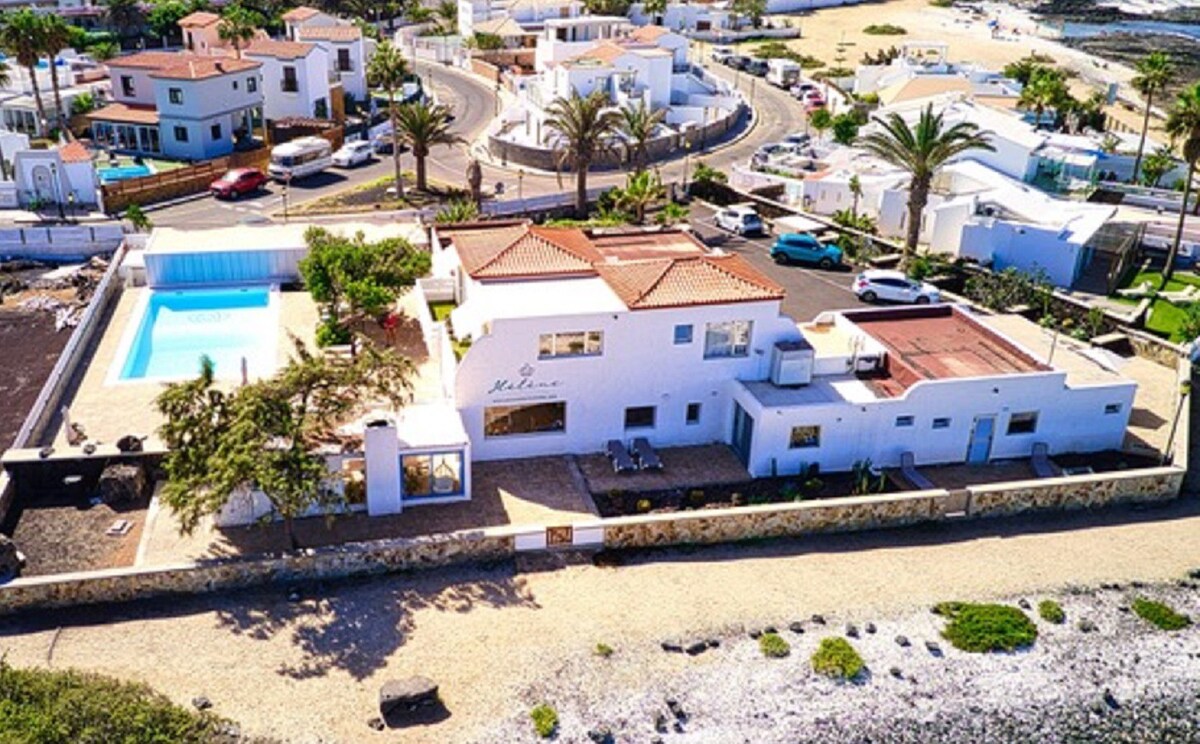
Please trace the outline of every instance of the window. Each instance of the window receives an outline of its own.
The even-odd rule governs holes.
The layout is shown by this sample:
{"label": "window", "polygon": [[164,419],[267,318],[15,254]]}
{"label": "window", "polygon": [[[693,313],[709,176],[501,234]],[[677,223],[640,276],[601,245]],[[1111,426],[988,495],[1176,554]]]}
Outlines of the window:
{"label": "window", "polygon": [[1007,435],[1031,434],[1036,431],[1038,416],[1038,412],[1020,412],[1011,414],[1007,429]]}
{"label": "window", "polygon": [[1107,415],[1117,414],[1121,412],[1122,406],[1119,402],[1114,404],[1109,404],[1105,405],[1104,412]]}
{"label": "window", "polygon": [[693,341],[693,326],[689,324],[674,325],[674,342],[676,345],[689,344]]}
{"label": "window", "polygon": [[539,338],[539,359],[562,357],[589,356],[600,356],[603,351],[603,333],[599,331],[578,331],[541,334]]}
{"label": "window", "polygon": [[169,96],[169,102],[172,104],[183,104],[183,91],[179,88],[170,88],[168,92]]}
{"label": "window", "polygon": [[653,428],[655,424],[656,407],[652,406],[645,406],[641,407],[630,407],[625,409],[625,429],[649,428]]}
{"label": "window", "polygon": [[123,75],[120,79],[122,92],[124,96],[131,97],[136,95],[133,77],[131,76]]}
{"label": "window", "polygon": [[232,89],[234,90],[238,90],[238,82],[236,79],[232,81]]}
{"label": "window", "polygon": [[688,403],[686,411],[686,425],[696,425],[700,423],[701,411],[701,403]]}
{"label": "window", "polygon": [[252,93],[257,91],[258,82],[256,77],[248,77],[246,81],[247,85],[247,91]]}
{"label": "window", "polygon": [[188,142],[189,140],[187,127],[181,126],[174,126],[173,132],[175,141],[180,142]]}
{"label": "window", "polygon": [[748,356],[752,325],[752,321],[730,321],[726,322],[709,323],[706,327],[704,359],[718,358],[743,357]]}
{"label": "window", "polygon": [[351,72],[353,68],[350,56],[350,53],[348,49],[337,49],[337,70],[340,72]]}
{"label": "window", "polygon": [[895,417],[895,426],[898,428],[903,428],[912,427],[915,421],[914,416],[908,415]]}
{"label": "window", "polygon": [[211,134],[211,138],[215,141],[221,139],[222,133],[221,126],[218,122],[218,124],[213,124],[210,129]]}
{"label": "window", "polygon": [[484,411],[484,435],[490,438],[517,435],[528,435],[561,433],[565,431],[565,416],[566,402],[554,402],[519,405],[486,407]]}
{"label": "window", "polygon": [[287,93],[293,93],[298,92],[298,84],[295,66],[285,66],[282,68],[283,76],[281,82],[281,91]]}
{"label": "window", "polygon": [[949,428],[952,419],[943,417],[941,418],[934,418],[932,422],[932,429],[944,429]]}
{"label": "window", "polygon": [[403,498],[408,499],[461,495],[463,491],[462,466],[462,456],[460,452],[445,452],[410,455],[405,455],[401,458],[403,479]]}
{"label": "window", "polygon": [[794,426],[791,430],[789,445],[789,449],[808,448],[820,447],[820,426]]}

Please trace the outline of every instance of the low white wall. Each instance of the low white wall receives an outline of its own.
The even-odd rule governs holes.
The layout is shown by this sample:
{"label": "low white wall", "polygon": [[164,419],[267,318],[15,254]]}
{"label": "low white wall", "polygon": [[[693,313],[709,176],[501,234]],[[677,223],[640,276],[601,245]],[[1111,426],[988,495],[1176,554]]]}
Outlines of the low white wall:
{"label": "low white wall", "polygon": [[60,262],[81,261],[96,255],[116,251],[124,238],[124,230],[118,222],[105,222],[92,225],[66,225],[39,227],[10,227],[0,228],[0,258],[44,260]]}

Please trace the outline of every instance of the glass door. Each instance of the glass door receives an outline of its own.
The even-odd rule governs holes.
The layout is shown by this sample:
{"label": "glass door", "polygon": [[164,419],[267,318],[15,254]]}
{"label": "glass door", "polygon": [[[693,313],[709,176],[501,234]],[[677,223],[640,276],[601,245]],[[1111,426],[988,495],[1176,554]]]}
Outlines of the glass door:
{"label": "glass door", "polygon": [[742,463],[748,468],[753,436],[754,420],[736,401],[735,406],[731,444]]}

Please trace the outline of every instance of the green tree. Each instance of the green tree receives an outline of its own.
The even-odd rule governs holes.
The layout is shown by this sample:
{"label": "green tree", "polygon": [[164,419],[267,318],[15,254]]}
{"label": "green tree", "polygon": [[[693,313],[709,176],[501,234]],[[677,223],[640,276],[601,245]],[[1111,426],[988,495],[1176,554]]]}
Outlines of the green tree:
{"label": "green tree", "polygon": [[45,45],[42,18],[32,9],[24,9],[5,13],[0,22],[0,48],[26,70],[31,81],[32,93],[38,115],[38,132],[44,133],[42,129],[47,121],[45,108],[41,95],[35,68],[42,54]]}
{"label": "green tree", "polygon": [[808,121],[809,125],[817,134],[818,140],[822,139],[824,132],[829,130],[833,125],[834,118],[828,109],[822,107],[811,112],[808,116]]}
{"label": "green tree", "polygon": [[484,51],[500,50],[506,46],[503,37],[496,34],[485,33],[481,32],[475,32],[473,36],[469,41],[472,48]]}
{"label": "green tree", "polygon": [[651,19],[652,23],[661,25],[668,4],[667,0],[643,0],[642,5],[642,12]]}
{"label": "green tree", "polygon": [[1155,188],[1159,187],[1162,177],[1174,167],[1175,163],[1174,154],[1168,146],[1161,146],[1153,152],[1146,156],[1141,165],[1141,182],[1145,185]]}
{"label": "green tree", "polygon": [[1025,57],[1008,64],[1003,69],[1004,76],[1013,80],[1024,86],[1032,79],[1036,72],[1045,69],[1044,65],[1040,61],[1033,57]]}
{"label": "green tree", "polygon": [[148,232],[153,229],[153,223],[149,217],[137,203],[133,203],[128,205],[124,212],[124,219],[128,221],[135,231],[140,232]]}
{"label": "green tree", "polygon": [[97,61],[104,62],[113,59],[119,54],[120,50],[119,46],[116,42],[110,41],[102,41],[93,44],[87,48],[87,52]]}
{"label": "green tree", "polygon": [[1140,173],[1153,99],[1156,93],[1163,91],[1175,79],[1175,69],[1170,57],[1167,53],[1155,50],[1135,64],[1137,74],[1131,81],[1132,86],[1145,98],[1142,126],[1132,180],[1137,183]]}
{"label": "green tree", "polygon": [[729,9],[735,17],[747,19],[754,28],[759,28],[767,11],[767,0],[734,0]]}
{"label": "green tree", "polygon": [[450,111],[440,104],[430,105],[423,102],[413,102],[400,105],[396,113],[395,130],[397,141],[408,144],[416,162],[416,188],[420,191],[427,190],[426,160],[433,145],[442,145],[451,146],[463,141],[460,137],[450,131],[451,121]]}
{"label": "green tree", "polygon": [[615,201],[617,208],[631,215],[636,224],[644,224],[646,210],[666,197],[666,190],[658,176],[648,171],[643,170],[629,175],[624,188],[615,195]]}
{"label": "green tree", "polygon": [[[388,112],[394,138],[398,136],[398,129],[396,96],[402,86],[408,71],[407,65],[400,50],[389,41],[385,40],[378,45],[368,64],[367,76],[373,84],[383,88],[388,97]],[[400,162],[400,149],[398,144],[392,148],[397,196],[403,199],[404,191]]]}
{"label": "green tree", "polygon": [[862,184],[858,174],[856,173],[850,176],[848,183],[848,187],[852,197],[851,215],[852,219],[856,221],[858,216],[858,208],[859,202],[863,194]]}
{"label": "green tree", "polygon": [[74,99],[70,107],[72,116],[80,116],[89,113],[97,108],[97,102],[95,96],[90,92],[83,92]]}
{"label": "green tree", "polygon": [[328,327],[343,338],[351,336],[352,327],[368,318],[378,318],[390,311],[402,291],[430,269],[430,255],[417,249],[399,237],[369,243],[361,232],[350,238],[313,226],[304,234],[309,251],[298,267],[306,287],[314,300],[322,305]]}
{"label": "green tree", "polygon": [[56,112],[57,126],[60,130],[66,128],[66,119],[68,114],[62,102],[58,71],[58,67],[55,61],[59,53],[68,47],[73,36],[70,25],[60,16],[53,14],[49,14],[41,17],[41,39],[42,47],[41,51],[48,59],[51,82]]}
{"label": "green tree", "polygon": [[1035,113],[1035,126],[1041,126],[1043,115],[1046,110],[1058,107],[1067,100],[1068,94],[1066,84],[1061,74],[1056,70],[1043,67],[1035,70],[1027,85],[1023,87],[1018,101],[1018,105]]}
{"label": "green tree", "polygon": [[940,167],[960,154],[976,149],[994,151],[987,135],[980,132],[975,124],[966,121],[945,128],[942,113],[934,114],[931,103],[922,112],[914,128],[894,112],[885,119],[875,118],[879,128],[859,140],[860,146],[889,163],[906,170],[910,174],[907,229],[904,264],[916,248],[920,234],[923,210],[927,203],[933,176]]}
{"label": "green tree", "polygon": [[456,199],[440,209],[435,216],[435,223],[440,224],[454,224],[474,221],[480,218],[479,210],[475,202],[469,199]]}
{"label": "green tree", "polygon": [[224,392],[216,387],[213,363],[205,356],[197,379],[167,385],[155,402],[165,421],[158,431],[168,449],[162,465],[168,478],[159,498],[179,518],[181,533],[191,533],[203,517],[218,513],[233,495],[250,490],[261,490],[282,519],[292,549],[299,547],[293,521],[316,505],[328,511],[342,500],[330,483],[339,475],[329,470],[317,448],[365,404],[379,400],[398,407],[406,402],[411,387],[412,363],[389,350],[369,346],[351,361],[311,353],[300,341],[295,342],[295,354],[275,376]]}
{"label": "green tree", "polygon": [[163,39],[164,43],[169,39],[176,38],[181,34],[177,23],[191,12],[189,5],[181,0],[157,0],[150,7],[149,11],[146,15],[146,25],[152,34]]}
{"label": "green tree", "polygon": [[441,0],[434,11],[439,18],[439,31],[441,35],[452,35],[456,33],[457,28],[458,6],[456,0]]}
{"label": "green tree", "polygon": [[128,38],[139,34],[144,25],[145,18],[140,0],[105,0],[105,19],[108,27],[116,31],[121,38]]}
{"label": "green tree", "polygon": [[587,11],[592,15],[615,16],[624,16],[628,15],[630,8],[631,0],[585,0],[584,4]]}
{"label": "green tree", "polygon": [[597,90],[584,98],[573,89],[569,98],[556,98],[547,108],[546,124],[560,138],[555,144],[557,155],[557,165],[560,181],[563,167],[570,167],[576,175],[575,215],[579,219],[587,219],[587,177],[588,171],[595,159],[605,153],[613,151],[612,138],[617,129],[620,115],[608,108],[608,97],[603,91]]}
{"label": "green tree", "polygon": [[648,158],[647,144],[665,118],[665,110],[651,110],[642,98],[637,105],[629,104],[619,110],[620,118],[617,124],[617,129],[624,137],[627,143],[627,150],[637,172],[641,172],[645,169]]}
{"label": "green tree", "polygon": [[1200,155],[1200,83],[1195,83],[1180,93],[1169,111],[1165,126],[1166,133],[1171,137],[1172,143],[1180,147],[1187,166],[1187,171],[1184,177],[1184,186],[1176,230],[1163,273],[1163,287],[1169,281],[1172,275],[1182,239],[1195,172]]}
{"label": "green tree", "polygon": [[843,145],[849,145],[853,143],[857,137],[860,128],[860,124],[852,114],[840,114],[833,118],[831,127],[834,141]]}
{"label": "green tree", "polygon": [[234,48],[236,58],[240,59],[243,47],[247,46],[254,38],[259,27],[265,24],[266,20],[261,14],[256,11],[236,3],[227,6],[221,15],[217,28],[219,38]]}

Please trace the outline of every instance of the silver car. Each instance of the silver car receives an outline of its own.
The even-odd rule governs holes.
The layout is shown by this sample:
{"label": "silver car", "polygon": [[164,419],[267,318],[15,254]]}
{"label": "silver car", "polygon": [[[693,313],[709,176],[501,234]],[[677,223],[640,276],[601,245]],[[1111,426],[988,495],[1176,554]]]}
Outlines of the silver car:
{"label": "silver car", "polygon": [[881,301],[909,304],[927,304],[940,302],[940,291],[936,286],[909,278],[903,272],[894,270],[873,269],[862,272],[856,277],[852,288],[855,294],[860,300],[870,303]]}

